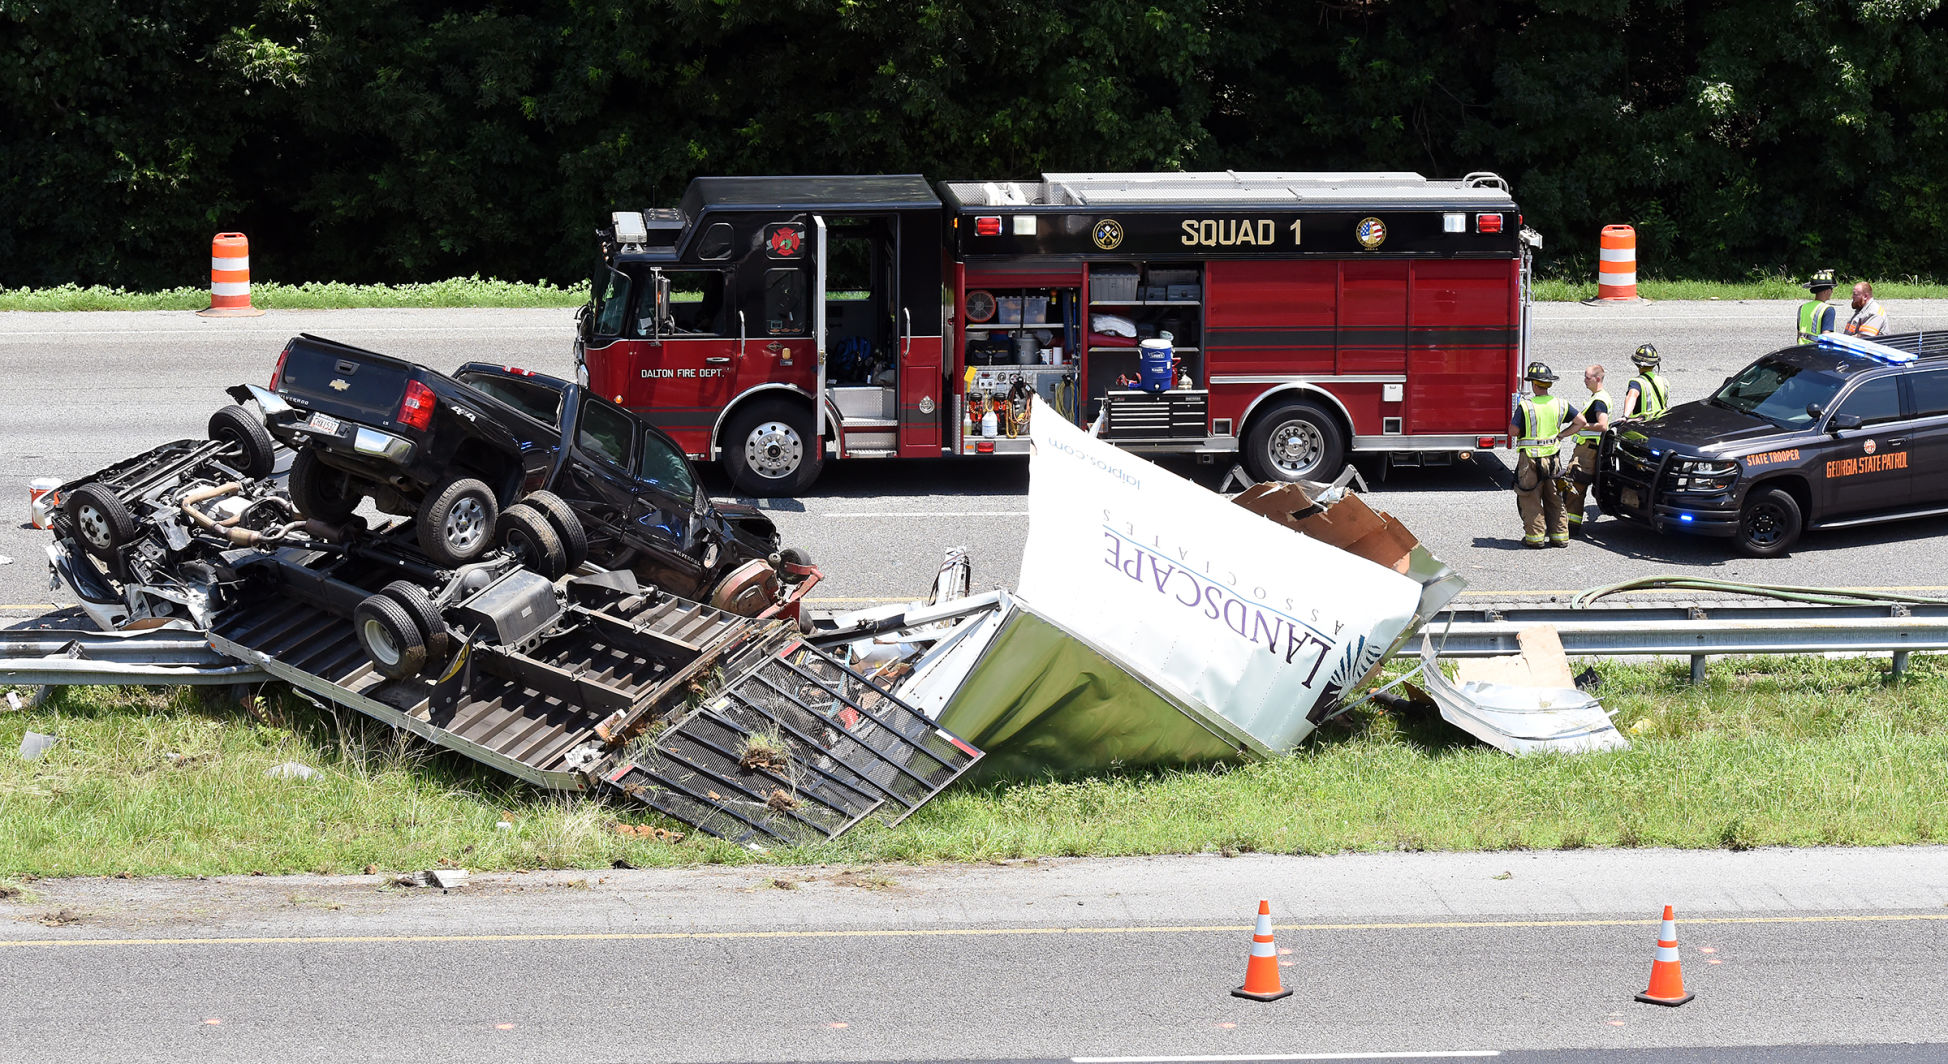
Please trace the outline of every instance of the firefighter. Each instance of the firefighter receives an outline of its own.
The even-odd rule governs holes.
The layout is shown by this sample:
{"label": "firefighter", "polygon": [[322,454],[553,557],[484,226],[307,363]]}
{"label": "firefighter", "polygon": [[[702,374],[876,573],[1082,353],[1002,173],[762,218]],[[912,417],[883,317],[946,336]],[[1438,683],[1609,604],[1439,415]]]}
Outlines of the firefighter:
{"label": "firefighter", "polygon": [[1842,328],[1845,334],[1872,338],[1886,331],[1887,319],[1883,308],[1872,296],[1872,289],[1869,283],[1863,281],[1855,284],[1851,304],[1854,312]]}
{"label": "firefighter", "polygon": [[1548,394],[1557,377],[1547,365],[1538,361],[1528,365],[1525,379],[1531,383],[1533,394],[1520,400],[1512,422],[1518,454],[1514,479],[1519,513],[1524,525],[1524,546],[1538,549],[1546,545],[1567,547],[1568,527],[1556,481],[1561,472],[1560,439],[1585,427],[1585,420],[1562,398]]}
{"label": "firefighter", "polygon": [[1804,286],[1808,289],[1811,298],[1799,307],[1797,333],[1799,344],[1812,343],[1821,334],[1836,332],[1839,328],[1838,307],[1828,301],[1835,286],[1834,270],[1824,269],[1814,272]]}
{"label": "firefighter", "polygon": [[1628,383],[1622,405],[1621,419],[1642,419],[1656,416],[1669,407],[1669,383],[1656,372],[1662,362],[1654,344],[1645,343],[1630,357],[1638,372]]}
{"label": "firefighter", "polygon": [[1578,533],[1584,520],[1584,510],[1587,492],[1594,478],[1598,449],[1603,432],[1608,429],[1611,400],[1604,385],[1606,370],[1601,364],[1593,364],[1585,369],[1584,382],[1591,395],[1578,418],[1585,425],[1575,436],[1572,454],[1559,483],[1569,532]]}

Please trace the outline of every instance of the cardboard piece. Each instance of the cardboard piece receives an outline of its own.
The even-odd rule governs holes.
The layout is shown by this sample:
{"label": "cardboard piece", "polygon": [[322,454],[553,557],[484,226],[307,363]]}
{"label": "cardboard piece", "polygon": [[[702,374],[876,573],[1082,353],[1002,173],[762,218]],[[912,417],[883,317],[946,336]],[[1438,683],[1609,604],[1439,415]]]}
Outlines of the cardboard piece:
{"label": "cardboard piece", "polygon": [[1257,483],[1233,499],[1236,504],[1310,537],[1404,574],[1409,570],[1409,556],[1420,541],[1389,515],[1372,510],[1360,497],[1350,492],[1328,508],[1316,503],[1299,483]]}
{"label": "cardboard piece", "polygon": [[1492,683],[1518,687],[1549,689],[1575,689],[1576,685],[1557,631],[1552,625],[1537,625],[1519,630],[1517,637],[1522,649],[1520,655],[1462,659],[1456,664],[1456,682]]}

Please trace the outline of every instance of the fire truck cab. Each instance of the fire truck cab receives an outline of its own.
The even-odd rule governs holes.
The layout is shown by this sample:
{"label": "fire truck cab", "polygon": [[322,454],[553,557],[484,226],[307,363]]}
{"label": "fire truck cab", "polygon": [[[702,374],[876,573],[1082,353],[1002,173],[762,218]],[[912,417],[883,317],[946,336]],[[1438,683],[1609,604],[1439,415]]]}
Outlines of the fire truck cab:
{"label": "fire truck cab", "polygon": [[[1049,174],[1036,181],[928,183],[918,175],[696,178],[677,208],[618,212],[599,234],[604,255],[579,323],[576,358],[591,387],[648,417],[696,457],[718,459],[741,493],[795,495],[815,480],[825,459],[1025,453],[1029,395],[1121,446],[1149,453],[1236,455],[1259,480],[1331,477],[1353,452],[1377,452],[1407,464],[1435,464],[1504,442],[1526,347],[1529,249],[1541,240],[1526,229],[1504,182],[1490,173],[1437,182],[1409,173],[1237,173]],[[1138,373],[1142,341],[1168,341],[1167,370]]]}

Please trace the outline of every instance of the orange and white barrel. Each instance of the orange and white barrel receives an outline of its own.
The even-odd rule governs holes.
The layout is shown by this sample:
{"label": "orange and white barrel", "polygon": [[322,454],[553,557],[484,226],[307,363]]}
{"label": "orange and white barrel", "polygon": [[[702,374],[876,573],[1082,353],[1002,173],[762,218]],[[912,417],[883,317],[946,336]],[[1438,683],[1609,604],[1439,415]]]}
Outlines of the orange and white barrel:
{"label": "orange and white barrel", "polygon": [[53,509],[59,505],[60,499],[55,490],[62,484],[58,478],[48,477],[41,477],[29,480],[29,499],[30,521],[35,528],[44,530],[52,528]]}
{"label": "orange and white barrel", "polygon": [[1636,239],[1633,227],[1626,225],[1608,225],[1600,231],[1597,300],[1637,300]]}
{"label": "orange and white barrel", "polygon": [[251,305],[249,274],[249,246],[247,237],[241,233],[219,233],[213,238],[211,256],[210,306],[199,314],[206,316],[255,316],[264,313]]}

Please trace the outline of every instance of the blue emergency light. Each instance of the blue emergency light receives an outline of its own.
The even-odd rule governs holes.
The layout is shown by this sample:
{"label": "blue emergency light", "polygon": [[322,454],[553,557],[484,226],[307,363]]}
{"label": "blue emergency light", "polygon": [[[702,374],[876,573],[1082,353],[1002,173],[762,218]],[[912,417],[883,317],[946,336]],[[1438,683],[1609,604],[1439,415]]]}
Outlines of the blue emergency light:
{"label": "blue emergency light", "polygon": [[1841,334],[1820,334],[1815,342],[1822,347],[1835,350],[1843,350],[1893,364],[1902,364],[1914,362],[1917,357],[1914,353],[1903,351],[1853,335]]}

